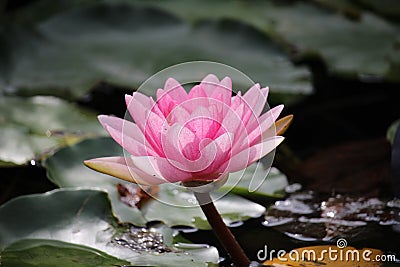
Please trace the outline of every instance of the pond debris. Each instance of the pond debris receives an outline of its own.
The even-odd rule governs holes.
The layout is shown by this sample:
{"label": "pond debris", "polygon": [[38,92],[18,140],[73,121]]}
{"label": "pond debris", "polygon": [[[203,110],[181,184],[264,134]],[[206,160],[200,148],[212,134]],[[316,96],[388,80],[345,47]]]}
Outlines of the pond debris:
{"label": "pond debris", "polygon": [[345,237],[349,238],[359,235],[367,227],[373,224],[382,227],[390,225],[400,225],[400,201],[396,199],[385,201],[375,198],[358,197],[341,195],[325,198],[319,197],[312,191],[294,193],[284,200],[277,201],[268,210],[265,215],[263,225],[280,231],[293,238],[304,241],[318,241],[316,240],[328,241],[340,237]]}
{"label": "pond debris", "polygon": [[152,199],[152,195],[157,194],[159,190],[159,186],[140,186],[133,184],[123,184],[119,183],[116,185],[118,191],[121,202],[122,202],[127,205],[132,207],[136,207],[140,209],[145,202],[151,199]]}
{"label": "pond debris", "polygon": [[114,238],[111,243],[115,245],[124,247],[128,248],[137,252],[141,252],[141,251],[157,253],[161,254],[162,253],[170,252],[172,251],[169,247],[165,245],[162,234],[152,229],[130,227],[128,231],[119,236]]}

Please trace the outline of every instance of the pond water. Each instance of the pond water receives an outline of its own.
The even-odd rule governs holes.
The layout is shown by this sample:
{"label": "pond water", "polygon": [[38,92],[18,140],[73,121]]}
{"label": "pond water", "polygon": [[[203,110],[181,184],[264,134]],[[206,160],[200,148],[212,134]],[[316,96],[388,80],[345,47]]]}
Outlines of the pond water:
{"label": "pond water", "polygon": [[[382,250],[385,255],[396,255],[397,262],[387,263],[383,266],[400,266],[400,199],[390,199],[368,198],[352,195],[341,195],[329,196],[310,191],[292,193],[286,198],[275,202],[262,218],[251,219],[235,227],[231,227],[231,230],[242,245],[251,260],[257,260],[257,253],[261,250],[275,251],[284,250],[288,252],[293,249],[306,246],[325,245],[336,245],[338,241],[347,243],[343,245],[359,248],[374,248]],[[185,237],[197,243],[207,243],[218,247],[224,259],[220,266],[231,266],[229,260],[213,235],[208,231],[196,231],[189,233],[182,233]]]}

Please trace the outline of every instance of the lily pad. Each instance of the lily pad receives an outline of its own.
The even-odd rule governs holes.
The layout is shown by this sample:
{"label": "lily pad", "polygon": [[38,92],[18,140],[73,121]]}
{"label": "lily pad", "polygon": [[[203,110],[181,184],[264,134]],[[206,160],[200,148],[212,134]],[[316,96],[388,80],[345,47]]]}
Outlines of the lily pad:
{"label": "lily pad", "polygon": [[282,174],[279,170],[273,167],[269,170],[266,170],[262,163],[254,163],[242,171],[231,173],[227,182],[224,186],[221,187],[220,191],[230,190],[234,193],[245,196],[250,197],[254,197],[262,199],[265,198],[281,198],[285,196],[285,187],[288,186],[288,181],[286,175]]}
{"label": "lily pad", "polygon": [[138,209],[127,205],[120,201],[117,186],[118,183],[124,183],[123,181],[113,177],[93,171],[83,165],[83,161],[87,159],[106,156],[123,156],[123,149],[113,139],[104,137],[105,138],[89,139],[72,146],[60,150],[46,160],[45,164],[48,178],[57,185],[61,187],[73,187],[98,188],[107,192],[110,199],[114,215],[120,222],[129,223],[139,226],[144,226],[146,221]]}
{"label": "lily pad", "polygon": [[[329,12],[311,5],[299,3],[292,6],[288,6],[278,7],[268,15],[276,22],[275,31],[298,50],[299,56],[305,56],[316,54],[320,56],[326,64],[330,72],[338,74],[365,76],[370,76],[378,78],[384,78],[390,72],[390,63],[387,57],[400,33],[399,28],[395,25],[388,22],[370,13],[363,13],[360,19],[355,21],[347,18],[335,12]],[[392,77],[398,81],[398,78]]]}
{"label": "lily pad", "polygon": [[[357,4],[350,5],[345,1],[314,1],[320,4],[294,1],[276,4],[276,1],[239,1],[233,2],[192,0],[188,5],[182,5],[179,1],[150,1],[138,2],[143,5],[158,7],[191,22],[196,22],[208,19],[234,19],[248,24],[274,39],[297,59],[301,58],[316,57],[323,60],[331,73],[342,75],[372,76],[376,78],[382,78],[392,81],[399,81],[399,68],[393,69],[393,59],[398,66],[398,59],[389,58],[391,51],[400,35],[400,29],[397,24],[389,22],[374,14],[356,8]],[[398,13],[399,5],[392,5],[397,0],[388,0],[383,3],[369,0],[358,0],[357,2],[381,13]],[[354,14],[356,18],[352,19],[341,14],[338,10]]]}
{"label": "lily pad", "polygon": [[52,97],[37,96],[30,98],[6,97],[0,98],[0,164],[24,164],[33,159],[40,158],[58,148],[85,138],[97,136],[106,134],[99,124],[94,113],[78,107],[63,100]]}
{"label": "lily pad", "polygon": [[[117,189],[117,183],[124,183],[123,181],[94,171],[89,169],[82,164],[83,160],[98,157],[123,155],[123,151],[121,147],[110,138],[99,138],[85,140],[75,145],[64,148],[57,152],[45,162],[45,166],[48,172],[48,178],[61,187],[80,187],[99,188],[108,192],[115,216],[122,222],[128,222],[137,225],[143,225],[148,221],[161,221],[170,226],[177,225],[182,225],[196,227],[202,229],[209,229],[209,226],[204,215],[195,202],[194,196],[192,192],[170,184],[161,185],[158,193],[156,196],[157,200],[151,200],[143,204],[141,210],[129,206],[120,201]],[[266,209],[260,205],[233,194],[229,194],[220,199],[220,194],[216,194],[213,198],[219,198],[215,203],[223,218],[228,224],[233,222],[245,220],[252,217],[260,217]],[[189,205],[193,207],[184,207]]]}
{"label": "lily pad", "polygon": [[[215,248],[211,247],[199,249],[187,250],[178,249],[172,246],[168,251],[161,252],[154,252],[150,250],[138,250],[119,245],[115,240],[126,229],[119,226],[111,211],[110,203],[105,192],[96,190],[76,189],[58,189],[47,193],[24,196],[13,199],[0,207],[0,255],[10,256],[10,252],[20,249],[31,249],[42,251],[51,246],[64,257],[68,257],[77,252],[78,247],[67,243],[89,247],[86,252],[91,254],[97,250],[102,252],[99,256],[108,261],[118,258],[114,264],[126,261],[133,265],[140,266],[146,265],[151,266],[175,266],[179,265],[192,266],[206,266],[210,263],[216,263],[218,259],[218,254]],[[151,230],[159,232],[163,240],[172,240],[172,230],[163,228]],[[42,239],[60,242],[52,242],[36,240],[32,241],[26,239]],[[39,262],[43,256],[39,254],[33,254]],[[85,247],[79,247],[82,251]],[[76,260],[73,256],[72,260]]]}
{"label": "lily pad", "polygon": [[2,90],[11,93],[31,95],[39,93],[75,98],[84,95],[96,82],[103,81],[122,86],[137,87],[154,73],[175,64],[189,61],[202,60],[221,62],[242,70],[254,80],[270,87],[275,90],[288,90],[292,92],[311,92],[310,73],[305,67],[295,67],[280,48],[267,37],[255,30],[235,21],[210,21],[194,25],[189,24],[166,12],[152,8],[139,7],[132,3],[103,2],[89,7],[72,9],[55,15],[36,25],[35,34],[28,30],[15,27],[11,29],[4,42],[9,44],[7,53],[10,67],[5,67],[8,71],[0,81]]}
{"label": "lily pad", "polygon": [[[177,187],[172,184],[162,184],[160,188],[156,201],[149,201],[144,204],[141,209],[145,218],[149,221],[161,221],[169,226],[188,226],[200,229],[211,229],[206,218],[198,204],[193,192],[182,187]],[[227,225],[252,218],[260,217],[264,213],[266,209],[262,206],[251,201],[234,194],[212,193],[215,205],[220,214]]]}
{"label": "lily pad", "polygon": [[4,266],[14,267],[29,266],[35,266],[50,267],[54,266],[63,267],[70,267],[73,262],[73,267],[99,266],[98,267],[120,266],[129,264],[129,262],[115,258],[98,250],[84,246],[55,240],[43,239],[22,239],[22,240],[15,242],[8,246],[0,253],[2,261],[1,261]]}

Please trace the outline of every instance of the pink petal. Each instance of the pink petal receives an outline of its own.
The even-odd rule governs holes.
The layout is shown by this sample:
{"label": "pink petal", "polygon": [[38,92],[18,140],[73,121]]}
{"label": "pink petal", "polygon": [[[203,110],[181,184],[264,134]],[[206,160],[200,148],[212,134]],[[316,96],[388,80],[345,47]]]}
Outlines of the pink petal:
{"label": "pink petal", "polygon": [[170,95],[163,90],[162,89],[158,89],[157,92],[157,104],[162,113],[163,113],[164,117],[167,117],[177,104],[176,105],[176,101],[173,100]]}
{"label": "pink petal", "polygon": [[184,126],[188,128],[201,140],[205,138],[213,138],[219,129],[220,125],[217,120],[216,122],[214,119],[209,111],[209,110],[204,107],[200,106],[191,114],[191,117]]}
{"label": "pink petal", "polygon": [[[199,171],[205,168],[203,163],[204,159],[201,157],[200,150],[202,146],[207,145],[203,142],[194,142],[195,138],[192,132],[188,129],[180,125],[176,124],[170,128],[166,134],[163,134],[163,137],[162,141],[164,152],[167,158],[180,163],[179,168],[180,170],[188,172],[194,172]],[[188,148],[189,143],[194,151],[186,151],[184,153],[180,147]],[[215,154],[215,151],[207,150],[208,155]],[[180,144],[180,140],[186,140],[187,144]],[[182,134],[182,131],[187,131],[186,134],[190,136],[186,137]],[[195,143],[198,143],[196,148]],[[189,154],[190,152],[195,154]],[[208,162],[207,166],[210,164]]]}
{"label": "pink petal", "polygon": [[205,157],[203,164],[203,168],[198,174],[202,176],[209,174],[216,173],[221,165],[230,157],[230,151],[232,147],[234,140],[234,136],[232,133],[226,132],[213,141],[201,150],[201,158]]}
{"label": "pink petal", "polygon": [[219,130],[219,134],[221,134],[225,132],[230,132],[235,134],[235,138],[237,141],[239,137],[246,132],[246,130],[243,123],[241,118],[242,118],[244,110],[244,103],[243,103],[236,108],[236,110],[230,109],[227,112],[223,120],[222,125]]}
{"label": "pink petal", "polygon": [[223,102],[225,104],[229,106],[231,105],[232,93],[232,82],[230,78],[229,77],[225,77],[214,89],[214,91],[211,96],[213,98]]}
{"label": "pink petal", "polygon": [[243,102],[241,91],[239,91],[236,96],[233,96],[232,98],[231,105],[231,109],[236,110]]}
{"label": "pink petal", "polygon": [[205,98],[207,97],[206,93],[203,88],[203,87],[199,85],[195,85],[190,91],[188,95],[189,100],[190,99],[197,98]]}
{"label": "pink petal", "polygon": [[168,123],[164,118],[164,120],[159,117],[159,116],[152,112],[148,112],[147,120],[145,124],[144,136],[150,145],[153,149],[155,151],[161,156],[165,156],[162,150],[161,139],[161,135],[162,131],[167,131],[169,127]]}
{"label": "pink petal", "polygon": [[147,117],[148,112],[151,110],[151,106],[150,99],[143,95],[139,93],[134,93],[134,96],[126,95],[125,96],[125,97],[127,108],[130,114],[135,122],[142,131],[143,133],[145,126],[146,122],[148,118]]}
{"label": "pink petal", "polygon": [[266,101],[265,92],[261,91],[260,86],[259,84],[256,84],[248,90],[243,97],[244,102],[248,105],[245,106],[245,113],[243,117],[243,120],[245,124],[250,123],[255,120],[259,117],[265,105]]}
{"label": "pink petal", "polygon": [[181,86],[179,82],[172,78],[169,78],[166,82],[164,86],[164,88],[165,92],[169,94],[170,97],[178,103],[181,103],[187,100],[188,98],[187,93],[183,87]]}
{"label": "pink petal", "polygon": [[[133,92],[133,94],[131,95],[127,95],[126,93],[125,98],[126,104],[128,108],[133,108],[134,113],[136,108],[133,104],[139,103],[144,107],[149,110],[153,109],[152,108],[152,105],[151,98],[141,93],[137,92]],[[133,99],[135,101],[132,103]]]}
{"label": "pink petal", "polygon": [[209,74],[201,81],[200,85],[204,90],[208,97],[211,97],[214,92],[215,87],[219,84],[219,79],[213,74]]}
{"label": "pink petal", "polygon": [[259,84],[255,84],[244,94],[243,99],[253,111],[256,115],[257,118],[261,113],[264,107],[266,101],[266,97],[265,97],[263,92],[262,92]]}
{"label": "pink petal", "polygon": [[97,158],[84,161],[84,164],[88,167],[99,172],[113,176],[130,182],[147,185],[155,185],[167,182],[160,177],[150,176],[138,170],[133,169],[127,163],[127,159],[123,157],[104,157],[102,158]]}
{"label": "pink petal", "polygon": [[[190,118],[190,114],[183,106],[183,104],[182,104],[174,107],[174,108],[169,114],[167,118],[167,120],[170,124],[171,125],[175,123],[183,124]],[[188,101],[184,102],[187,103],[187,102]]]}
{"label": "pink petal", "polygon": [[132,162],[135,167],[150,176],[157,177],[161,177],[165,178],[168,182],[175,182],[187,180],[191,177],[191,174],[187,172],[180,170],[184,167],[180,163],[165,158],[148,156],[142,157],[132,157]]}
{"label": "pink petal", "polygon": [[273,137],[253,146],[246,149],[231,157],[225,166],[221,167],[223,168],[218,171],[223,172],[235,172],[243,169],[263,157],[270,152],[280,144],[284,139],[283,137],[279,136],[275,136]]}
{"label": "pink petal", "polygon": [[154,155],[156,154],[150,146],[145,146],[146,142],[144,137],[137,125],[133,123],[126,120],[121,119],[117,117],[103,115],[99,115],[98,118],[102,125],[108,132],[114,140],[131,154],[136,156],[141,155]]}
{"label": "pink petal", "polygon": [[256,121],[255,125],[251,126],[253,129],[248,138],[250,143],[250,145],[252,145],[256,142],[257,142],[261,141],[261,137],[262,133],[266,132],[274,123],[276,121],[283,109],[284,105],[280,105],[273,108],[266,112]]}

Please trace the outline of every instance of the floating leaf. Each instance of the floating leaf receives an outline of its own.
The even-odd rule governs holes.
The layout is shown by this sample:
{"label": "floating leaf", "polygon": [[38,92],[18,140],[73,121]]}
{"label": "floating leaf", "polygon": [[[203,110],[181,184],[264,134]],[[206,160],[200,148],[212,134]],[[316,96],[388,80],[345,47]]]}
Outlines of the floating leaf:
{"label": "floating leaf", "polygon": [[[303,67],[296,67],[288,60],[283,51],[268,38],[256,31],[238,22],[231,21],[217,22],[206,22],[195,25],[188,24],[165,12],[151,8],[138,7],[131,3],[115,3],[107,2],[84,8],[77,8],[53,16],[37,25],[36,34],[28,30],[15,27],[9,30],[4,42],[9,44],[7,53],[10,66],[6,66],[7,71],[0,80],[2,91],[29,95],[43,93],[67,97],[82,97],[94,83],[104,80],[117,85],[137,87],[155,73],[174,64],[196,60],[205,60],[221,62],[242,70],[254,80],[277,90],[288,90],[292,92],[311,92],[309,71]],[[151,95],[158,87],[152,89]]]}
{"label": "floating leaf", "polygon": [[[254,163],[242,171],[231,173],[227,182],[220,190],[224,191],[226,190],[230,190],[234,193],[245,196],[250,197],[254,197],[262,199],[265,198],[281,198],[285,196],[284,190],[288,183],[286,176],[280,172],[276,168],[272,168],[267,171],[261,163]],[[258,186],[255,191],[251,192],[250,184]]]}
{"label": "floating leaf", "polygon": [[46,97],[38,96],[30,98],[6,97],[0,98],[0,162],[6,162],[16,164],[23,164],[32,159],[43,156],[62,146],[73,143],[86,138],[105,134],[105,132],[98,123],[95,114],[64,101],[53,97]]}
{"label": "floating leaf", "polygon": [[106,156],[123,156],[123,150],[115,141],[110,138],[101,138],[97,139],[89,139],[75,145],[62,149],[46,160],[45,165],[49,179],[57,185],[61,187],[74,187],[97,188],[104,190],[108,193],[114,214],[121,222],[131,223],[138,226],[144,226],[146,222],[141,213],[137,208],[128,206],[120,200],[120,198],[117,187],[118,184],[125,184],[122,180],[103,174],[94,171],[84,166],[83,161],[87,159]]}
{"label": "floating leaf", "polygon": [[[172,184],[162,184],[157,195],[157,200],[144,203],[141,209],[145,218],[149,221],[161,221],[169,226],[174,226],[178,225],[194,227],[200,229],[210,229],[210,225],[198,204],[193,192],[182,187],[178,188]],[[222,197],[222,193],[211,193],[212,197],[216,199],[215,205],[226,224],[230,224],[236,222],[259,217],[265,212],[265,208],[260,205],[236,195],[232,194],[228,194]]]}
{"label": "floating leaf", "polygon": [[[177,249],[171,246],[169,251],[159,253],[152,250],[132,249],[117,242],[118,238],[125,229],[119,226],[116,220],[112,215],[110,204],[106,193],[102,191],[82,189],[59,189],[47,193],[19,197],[12,200],[0,207],[0,246],[1,256],[5,253],[6,258],[11,256],[17,249],[33,249],[37,257],[33,259],[39,261],[44,257],[37,252],[48,249],[49,244],[56,252],[61,254],[66,260],[76,252],[78,248],[85,249],[74,245],[85,246],[91,248],[86,250],[91,258],[96,250],[103,252],[99,255],[104,260],[111,261],[116,258],[114,265],[122,261],[127,261],[132,265],[173,266],[181,265],[188,266],[207,266],[208,262],[213,263],[217,262],[218,256],[216,249],[211,247],[191,250]],[[172,245],[172,229],[163,227],[151,229],[151,233],[159,232],[165,246]],[[72,257],[70,264],[76,260],[80,261],[85,260]],[[136,237],[130,236],[128,241],[134,241]],[[28,239],[42,239],[33,241]]]}
{"label": "floating leaf", "polygon": [[50,267],[54,266],[61,267],[70,267],[72,263],[74,267],[81,267],[94,266],[98,267],[121,266],[129,264],[129,262],[115,258],[98,250],[84,246],[55,240],[43,239],[23,239],[8,246],[0,253],[3,266],[15,267],[28,266],[33,266]]}
{"label": "floating leaf", "polygon": [[386,76],[389,71],[390,64],[387,58],[392,46],[399,35],[399,28],[378,17],[368,13],[363,14],[360,20],[356,21],[347,19],[343,16],[335,12],[327,12],[322,9],[306,4],[294,4],[296,5],[285,7],[277,7],[274,11],[270,13],[270,17],[276,22],[275,27],[275,31],[297,49],[300,56],[306,56],[315,53],[322,57],[327,66],[329,71],[338,74],[351,74],[371,76],[382,78]]}
{"label": "floating leaf", "polygon": [[[295,56],[300,58],[316,56],[324,61],[329,71],[336,74],[370,76],[387,79],[393,81],[399,81],[399,69],[392,66],[394,61],[399,66],[399,58],[388,58],[393,46],[400,35],[400,27],[368,12],[363,13],[361,9],[354,9],[345,1],[341,5],[336,1],[314,1],[323,3],[331,7],[316,4],[293,1],[277,4],[272,1],[240,1],[234,2],[193,0],[187,5],[183,5],[178,1],[149,1],[139,2],[143,5],[154,6],[167,10],[189,21],[200,21],[206,19],[232,19],[241,21],[256,28],[260,31],[274,39],[289,51],[294,52]],[[369,0],[357,0],[363,4],[369,5],[371,9],[380,9],[383,13],[388,11],[399,12],[399,5],[393,5],[394,0],[386,0],[384,4]],[[351,19],[337,12],[338,9],[345,13],[349,13],[360,17]]]}

